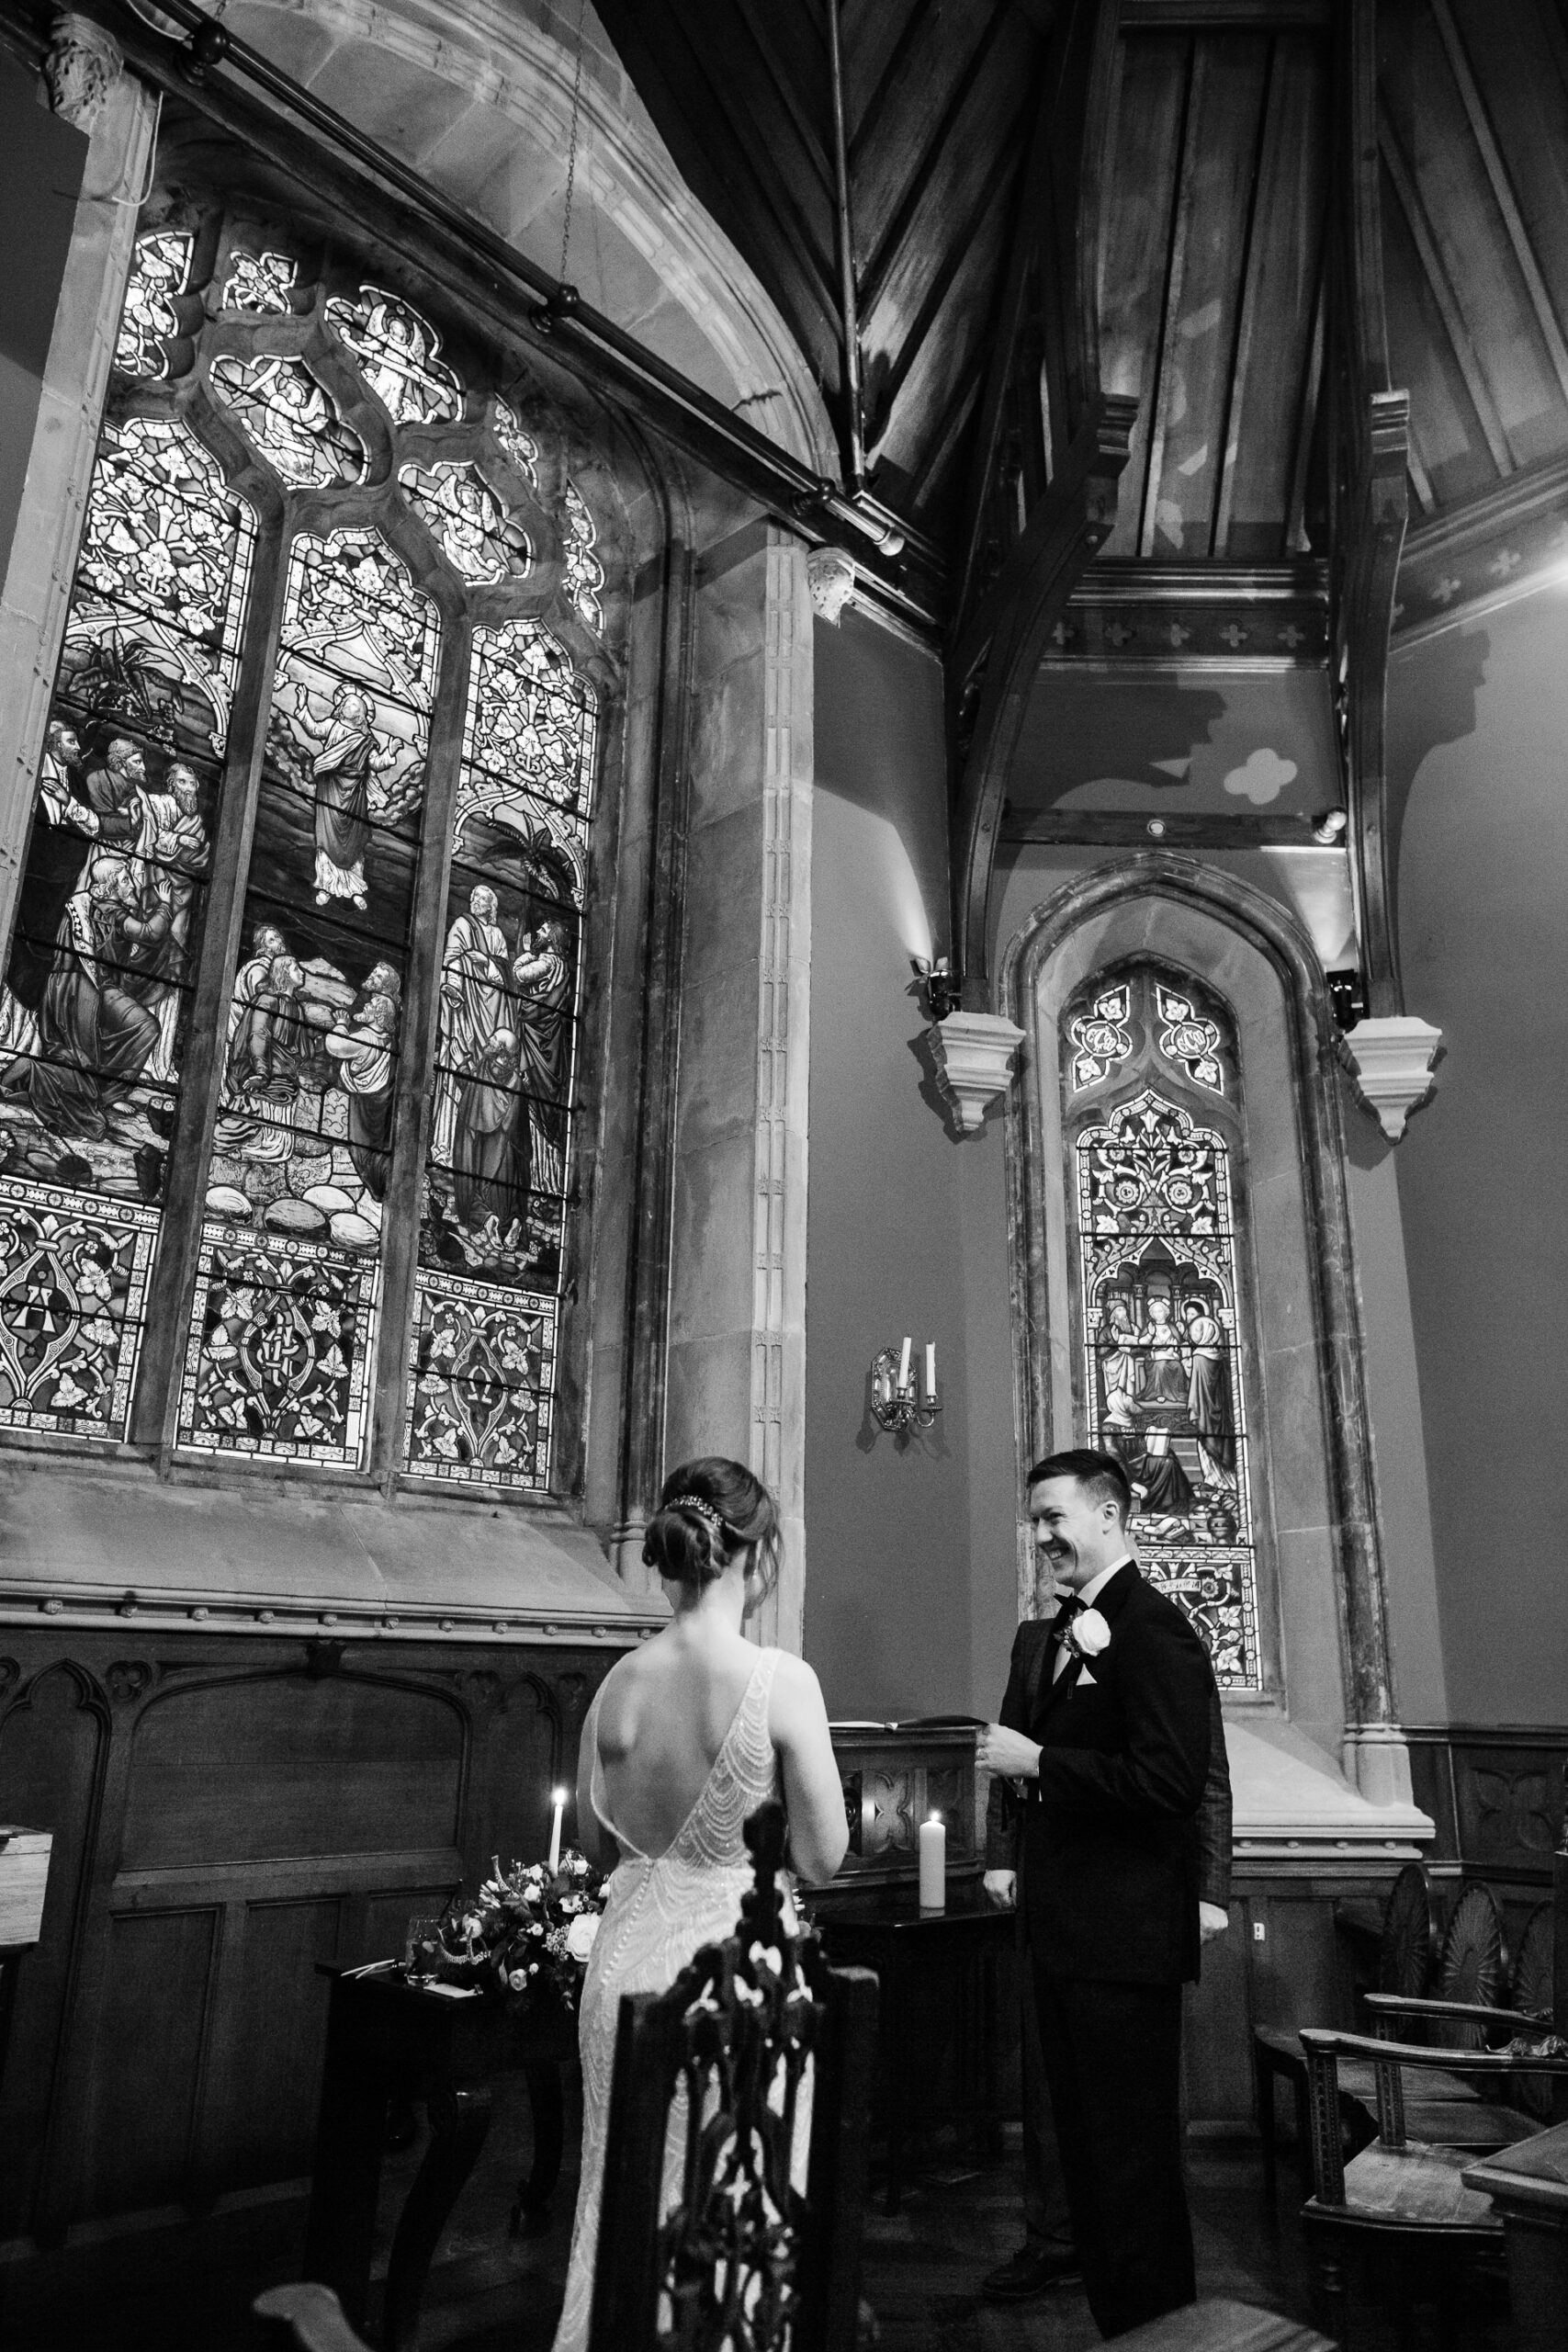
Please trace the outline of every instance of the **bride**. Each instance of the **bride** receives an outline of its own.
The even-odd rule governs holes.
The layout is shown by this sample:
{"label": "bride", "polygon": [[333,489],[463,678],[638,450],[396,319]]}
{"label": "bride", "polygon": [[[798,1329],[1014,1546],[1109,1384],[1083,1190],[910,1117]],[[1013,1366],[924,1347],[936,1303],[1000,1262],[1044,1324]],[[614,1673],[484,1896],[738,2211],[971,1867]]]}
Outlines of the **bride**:
{"label": "bride", "polygon": [[769,1490],[742,1464],[717,1456],[690,1462],[670,1475],[645,1537],[643,1561],[660,1571],[674,1613],[670,1626],[614,1667],[584,1723],[576,1795],[581,1842],[592,1859],[615,1866],[582,1991],[580,2018],[583,2110],[581,2169],[565,2301],[553,2352],[587,2352],[615,2044],[622,1995],[666,1989],[698,1949],[732,1933],[752,1871],[741,1831],[746,1818],[783,1787],[793,1869],[816,1884],[831,1879],[847,1849],[846,1813],[818,1681],[804,1661],[775,1648],[758,1649],[741,1634],[742,1621],[775,1586],[780,1540],[776,1507]]}

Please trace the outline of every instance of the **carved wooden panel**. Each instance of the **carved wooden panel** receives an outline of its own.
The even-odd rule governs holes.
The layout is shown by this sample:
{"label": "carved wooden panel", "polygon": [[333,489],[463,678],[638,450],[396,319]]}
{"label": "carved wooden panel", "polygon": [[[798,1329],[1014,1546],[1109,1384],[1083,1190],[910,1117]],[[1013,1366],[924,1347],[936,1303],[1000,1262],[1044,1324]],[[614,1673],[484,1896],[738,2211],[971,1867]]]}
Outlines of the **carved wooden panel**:
{"label": "carved wooden panel", "polygon": [[979,1868],[973,1730],[965,1727],[834,1726],[833,1736],[850,1831],[850,1850],[840,1874],[840,1881],[884,1881],[914,1876],[918,1867],[918,1826],[933,1813],[941,1813],[948,1832],[947,1854],[950,1871],[972,1871]]}
{"label": "carved wooden panel", "polygon": [[0,1816],[54,1829],[56,1842],[41,1943],[21,1968],[12,2052],[0,2101],[0,2235],[23,2237],[298,2179],[310,2169],[326,2011],[318,1962],[355,1962],[400,1951],[410,1917],[435,1910],[459,1883],[477,1884],[493,1853],[534,1859],[548,1846],[551,1786],[573,1780],[581,1724],[614,1650],[174,1634],[141,1649],[118,1633],[41,1628],[0,1634]]}

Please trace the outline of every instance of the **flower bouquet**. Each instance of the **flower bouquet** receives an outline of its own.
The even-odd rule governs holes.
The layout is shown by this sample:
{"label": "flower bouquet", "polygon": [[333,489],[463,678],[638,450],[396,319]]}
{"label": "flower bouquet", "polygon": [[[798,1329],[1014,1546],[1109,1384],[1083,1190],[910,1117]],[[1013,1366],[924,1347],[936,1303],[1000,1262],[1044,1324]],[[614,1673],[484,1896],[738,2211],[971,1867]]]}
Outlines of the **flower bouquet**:
{"label": "flower bouquet", "polygon": [[431,1930],[414,1937],[408,1965],[410,1975],[510,1995],[530,2003],[573,2014],[605,1901],[605,1881],[580,1851],[566,1850],[554,1872],[545,1863],[513,1864],[504,1871],[495,1858],[491,1875],[474,1898],[456,1897]]}

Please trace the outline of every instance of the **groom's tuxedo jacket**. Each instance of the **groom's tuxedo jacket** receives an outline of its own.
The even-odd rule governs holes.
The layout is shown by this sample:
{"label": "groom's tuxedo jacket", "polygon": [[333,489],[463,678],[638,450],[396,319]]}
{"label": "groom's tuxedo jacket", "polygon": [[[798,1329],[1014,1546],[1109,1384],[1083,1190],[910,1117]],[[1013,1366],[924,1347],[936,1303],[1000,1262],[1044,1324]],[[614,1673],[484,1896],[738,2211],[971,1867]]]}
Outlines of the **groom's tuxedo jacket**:
{"label": "groom's tuxedo jacket", "polygon": [[1180,1983],[1199,1975],[1199,1900],[1225,1904],[1230,1880],[1231,1797],[1219,1698],[1207,1652],[1181,1611],[1146,1582],[1132,1561],[1117,1571],[1094,1601],[1112,1635],[1108,1649],[1086,1663],[1073,1657],[1059,1679],[1052,1677],[1058,1646],[1050,1621],[1025,1621],[1017,1631],[999,1721],[1042,1744],[1039,1781],[1023,1783],[1021,1798],[1000,1778],[992,1781],[987,1817],[987,1867],[1017,1870],[1021,1935],[1049,1974],[1065,1978],[1151,1984]]}

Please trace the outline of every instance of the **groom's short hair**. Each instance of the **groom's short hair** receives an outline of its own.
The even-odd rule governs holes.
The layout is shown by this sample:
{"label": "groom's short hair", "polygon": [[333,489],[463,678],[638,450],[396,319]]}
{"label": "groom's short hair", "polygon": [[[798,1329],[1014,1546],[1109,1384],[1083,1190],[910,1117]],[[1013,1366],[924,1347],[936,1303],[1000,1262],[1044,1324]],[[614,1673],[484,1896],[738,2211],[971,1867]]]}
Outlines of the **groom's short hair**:
{"label": "groom's short hair", "polygon": [[1115,1502],[1120,1519],[1124,1525],[1133,1509],[1131,1482],[1122,1463],[1114,1454],[1091,1449],[1069,1449],[1049,1455],[1030,1470],[1026,1488],[1032,1490],[1037,1484],[1061,1477],[1073,1477],[1093,1502]]}

